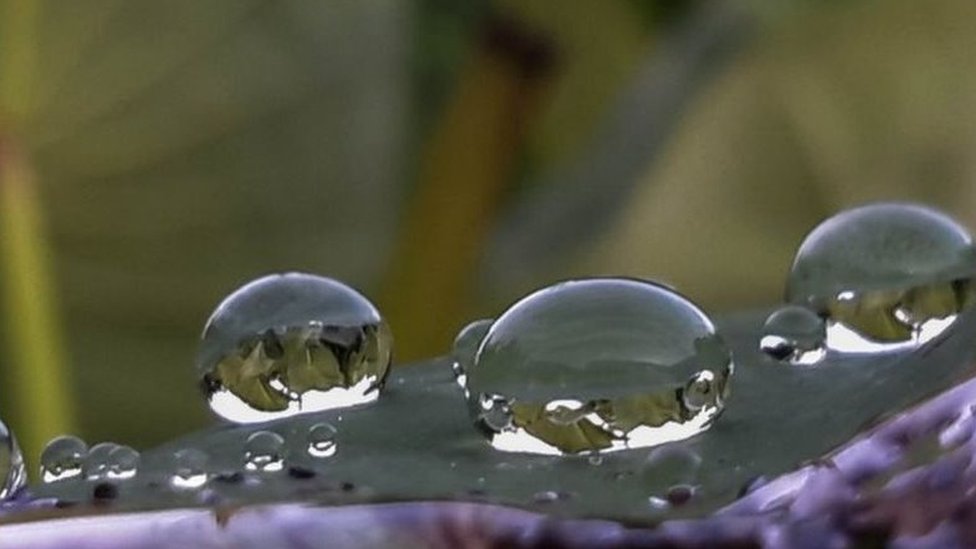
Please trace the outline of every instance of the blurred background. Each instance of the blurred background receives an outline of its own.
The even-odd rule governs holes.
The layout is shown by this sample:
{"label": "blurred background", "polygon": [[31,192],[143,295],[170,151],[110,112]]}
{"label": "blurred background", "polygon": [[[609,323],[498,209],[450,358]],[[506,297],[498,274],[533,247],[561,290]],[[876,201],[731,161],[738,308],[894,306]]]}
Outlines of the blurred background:
{"label": "blurred background", "polygon": [[0,356],[0,414],[33,459],[51,435],[72,431],[92,442],[109,439],[144,448],[214,421],[195,387],[193,359],[201,326],[223,296],[249,280],[272,271],[301,270],[340,278],[371,297],[392,323],[398,363],[446,353],[456,331],[468,320],[497,314],[522,294],[560,279],[584,275],[623,274],[667,281],[714,314],[779,301],[793,251],[816,222],[844,207],[877,199],[918,200],[946,210],[971,228],[976,224],[976,4],[970,0],[727,1],[717,0],[435,0],[397,1],[0,0],[0,273],[3,352]]}

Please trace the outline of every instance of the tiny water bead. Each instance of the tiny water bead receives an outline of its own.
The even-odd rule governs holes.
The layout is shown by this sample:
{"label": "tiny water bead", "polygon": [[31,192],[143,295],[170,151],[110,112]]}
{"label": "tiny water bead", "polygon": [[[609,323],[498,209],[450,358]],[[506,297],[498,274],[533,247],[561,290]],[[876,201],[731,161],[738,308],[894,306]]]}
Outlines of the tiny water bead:
{"label": "tiny water bead", "polygon": [[733,368],[731,356],[709,319],[691,302],[669,288],[646,281],[617,278],[596,278],[561,283],[531,294],[511,307],[491,325],[476,353],[467,378],[469,409],[476,424],[497,450],[549,454],[594,453],[653,446],[686,438],[708,429],[723,409]]}
{"label": "tiny water bead", "polygon": [[248,471],[271,472],[281,471],[284,467],[284,438],[279,434],[269,431],[258,431],[251,434],[246,440],[244,447],[244,466]]}
{"label": "tiny water bead", "polygon": [[825,355],[826,326],[824,319],[806,307],[795,305],[788,305],[778,309],[769,315],[763,327],[760,343],[760,348],[767,354],[778,360],[804,365],[815,364],[823,359]]}
{"label": "tiny water bead", "polygon": [[454,341],[452,351],[452,368],[457,382],[464,390],[467,385],[467,372],[471,367],[480,344],[493,323],[493,319],[480,319],[467,324],[458,334]]}
{"label": "tiny water bead", "polygon": [[82,467],[88,453],[88,445],[78,437],[67,435],[63,435],[50,440],[42,452],[40,460],[40,473],[42,482],[49,483],[77,477],[82,474]]}
{"label": "tiny water bead", "polygon": [[265,421],[298,414],[367,403],[377,399],[391,363],[392,339],[386,323],[372,304],[352,288],[332,279],[300,273],[290,273],[260,278],[235,291],[221,303],[207,321],[197,362],[201,385],[213,411],[228,420],[240,423]]}
{"label": "tiny water bead", "polygon": [[89,480],[94,480],[108,478],[109,462],[109,454],[119,445],[109,442],[102,442],[91,447],[83,463],[83,473],[85,478]]}
{"label": "tiny water bead", "polygon": [[114,448],[108,455],[108,467],[107,476],[111,479],[128,479],[134,477],[137,473],[140,460],[140,455],[137,451],[130,447],[122,445]]}
{"label": "tiny water bead", "polygon": [[313,424],[307,431],[307,451],[312,457],[321,458],[333,456],[336,452],[336,438],[337,430],[333,425],[327,422]]}
{"label": "tiny water bead", "polygon": [[199,488],[205,484],[208,477],[207,470],[208,456],[204,451],[193,448],[186,448],[175,452],[173,456],[173,470],[169,485],[179,490],[191,490]]}
{"label": "tiny water bead", "polygon": [[26,484],[27,477],[22,455],[18,445],[11,431],[0,420],[0,502],[13,496]]}
{"label": "tiny water bead", "polygon": [[797,252],[787,283],[787,302],[808,307],[827,320],[826,331],[827,347],[843,351],[876,351],[923,343],[945,330],[963,310],[973,303],[972,279],[976,270],[976,250],[967,231],[945,214],[923,206],[897,203],[878,203],[847,210],[823,222],[808,235]]}

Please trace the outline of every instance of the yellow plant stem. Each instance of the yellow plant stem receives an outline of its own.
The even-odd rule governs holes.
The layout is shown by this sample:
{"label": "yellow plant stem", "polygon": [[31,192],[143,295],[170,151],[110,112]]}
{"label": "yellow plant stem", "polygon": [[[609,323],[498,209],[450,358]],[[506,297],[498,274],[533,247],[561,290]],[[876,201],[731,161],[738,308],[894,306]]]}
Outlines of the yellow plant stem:
{"label": "yellow plant stem", "polygon": [[397,339],[397,357],[408,360],[443,352],[464,317],[471,282],[482,247],[504,192],[512,183],[516,162],[524,137],[524,127],[544,83],[552,56],[545,41],[524,31],[511,21],[494,21],[488,27],[485,39],[461,75],[455,95],[448,104],[425,152],[416,191],[406,216],[382,303]]}
{"label": "yellow plant stem", "polygon": [[12,416],[4,419],[17,436],[32,471],[43,446],[51,436],[73,430],[72,406],[63,352],[61,327],[56,314],[56,302],[49,259],[50,248],[43,231],[42,209],[39,202],[35,174],[29,161],[29,154],[17,141],[16,136],[26,125],[33,107],[37,46],[37,28],[40,0],[0,0],[0,269],[5,337],[4,353],[0,361],[0,398]]}
{"label": "yellow plant stem", "polygon": [[0,258],[7,336],[3,364],[9,386],[3,387],[0,395],[13,401],[16,414],[12,423],[28,458],[36,457],[47,440],[54,435],[71,430],[70,400],[65,372],[60,330],[54,312],[54,299],[39,208],[31,172],[22,154],[7,141],[0,141]]}

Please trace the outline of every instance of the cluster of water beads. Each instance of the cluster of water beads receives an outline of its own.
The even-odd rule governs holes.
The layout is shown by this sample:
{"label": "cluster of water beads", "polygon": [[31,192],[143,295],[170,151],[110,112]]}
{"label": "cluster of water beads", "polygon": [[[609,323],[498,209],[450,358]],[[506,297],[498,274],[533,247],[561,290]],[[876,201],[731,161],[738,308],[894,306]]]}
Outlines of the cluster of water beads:
{"label": "cluster of water beads", "polygon": [[[458,338],[455,363],[463,380],[473,420],[496,450],[550,454],[596,453],[652,446],[693,436],[707,429],[723,410],[732,368],[731,357],[709,319],[695,305],[669,288],[645,281],[619,278],[600,278],[565,282],[533,293],[511,307],[493,323],[477,347]],[[484,328],[483,324],[468,327],[474,332]],[[463,354],[476,348],[473,358]]]}
{"label": "cluster of water beads", "polygon": [[139,453],[130,447],[109,442],[103,442],[88,448],[84,441],[74,436],[64,435],[52,439],[43,450],[40,460],[40,471],[42,482],[52,483],[77,478],[93,481],[108,480],[124,480],[134,478],[138,471],[141,457]]}
{"label": "cluster of water beads", "polygon": [[83,462],[82,473],[87,480],[125,480],[133,477],[137,474],[140,458],[139,453],[130,447],[109,442],[104,442],[92,446]]}
{"label": "cluster of water beads", "polygon": [[21,452],[15,438],[2,421],[0,421],[0,502],[13,496],[26,484],[27,477]]}
{"label": "cluster of water beads", "polygon": [[973,303],[972,279],[976,270],[976,250],[967,231],[946,215],[923,206],[897,203],[879,203],[846,210],[821,223],[806,238],[798,250],[788,279],[787,302],[808,308],[826,320],[825,336],[827,349],[848,352],[877,352],[915,346],[930,340],[944,331],[962,311]]}
{"label": "cluster of water beads", "polygon": [[203,389],[213,411],[234,422],[258,422],[304,413],[367,403],[378,398],[391,362],[392,339],[388,327],[374,306],[358,292],[336,280],[300,273],[290,273],[260,278],[235,291],[218,306],[205,326],[197,367]]}

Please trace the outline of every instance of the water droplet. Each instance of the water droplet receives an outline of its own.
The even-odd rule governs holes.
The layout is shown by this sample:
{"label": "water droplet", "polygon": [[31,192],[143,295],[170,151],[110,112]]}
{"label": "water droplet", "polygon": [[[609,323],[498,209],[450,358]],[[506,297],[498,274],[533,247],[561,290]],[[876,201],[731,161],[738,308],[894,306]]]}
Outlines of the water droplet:
{"label": "water droplet", "polygon": [[536,503],[553,503],[563,499],[567,499],[568,495],[567,494],[563,494],[557,491],[541,491],[533,494],[533,501]]}
{"label": "water droplet", "polygon": [[26,472],[21,452],[13,435],[7,428],[4,423],[0,420],[0,501],[10,498],[25,486],[27,478]]}
{"label": "water droplet", "polygon": [[207,469],[208,455],[199,449],[187,448],[175,452],[173,456],[173,472],[170,478],[170,485],[174,488],[182,490],[193,490],[202,487],[208,479]]}
{"label": "water droplet", "polygon": [[244,446],[244,464],[246,469],[250,471],[271,472],[281,471],[284,466],[284,440],[282,436],[270,431],[258,431],[251,434],[247,439]]}
{"label": "water droplet", "polygon": [[656,496],[649,496],[648,499],[648,503],[651,508],[658,511],[665,510],[670,508],[670,503],[666,499]]}
{"label": "water droplet", "polygon": [[468,324],[459,332],[454,341],[452,352],[452,367],[457,383],[464,391],[466,399],[468,397],[467,382],[467,372],[471,367],[480,344],[493,323],[493,319],[481,319]]}
{"label": "water droplet", "polygon": [[115,479],[128,479],[134,477],[137,473],[140,460],[140,453],[130,447],[122,445],[116,448],[109,454],[108,478]]}
{"label": "water droplet", "polygon": [[197,363],[202,386],[212,408],[218,415],[235,422],[258,422],[304,413],[367,403],[377,399],[389,369],[393,340],[385,322],[372,304],[355,290],[335,280],[306,274],[290,273],[260,278],[235,291],[218,306],[206,324]]}
{"label": "water droplet", "polygon": [[976,270],[976,250],[967,231],[946,215],[924,206],[893,203],[879,203],[847,210],[823,222],[808,235],[798,250],[788,279],[787,298],[790,303],[807,306],[826,319],[826,344],[828,348],[846,352],[878,352],[919,345],[939,335],[973,302],[972,278]]}
{"label": "water droplet", "polygon": [[813,311],[805,307],[796,305],[787,305],[776,310],[767,318],[763,327],[760,348],[769,355],[779,360],[801,365],[811,365],[820,362],[825,356],[826,325],[823,319]]}
{"label": "water droplet", "polygon": [[731,357],[708,318],[695,305],[667,287],[644,281],[614,278],[602,278],[565,282],[536,292],[516,303],[494,322],[478,349],[468,374],[469,408],[478,427],[498,450],[550,454],[593,453],[652,446],[693,436],[707,429],[723,410],[732,368]]}
{"label": "water droplet", "polygon": [[691,484],[697,480],[702,458],[692,450],[678,444],[668,444],[652,449],[641,468],[641,476],[647,484],[655,486],[666,486],[680,484]]}
{"label": "water droplet", "polygon": [[82,472],[82,467],[88,453],[88,445],[78,437],[67,435],[63,435],[50,440],[42,452],[40,460],[40,473],[43,482],[48,483],[78,477]]}
{"label": "water droplet", "polygon": [[83,463],[83,473],[85,478],[89,480],[96,480],[109,478],[109,473],[110,461],[109,457],[112,451],[119,447],[117,444],[109,442],[102,442],[91,447]]}
{"label": "water droplet", "polygon": [[335,454],[336,450],[336,435],[337,431],[335,427],[329,423],[325,422],[321,422],[314,425],[309,428],[307,434],[307,451],[311,456],[319,458],[329,457]]}

